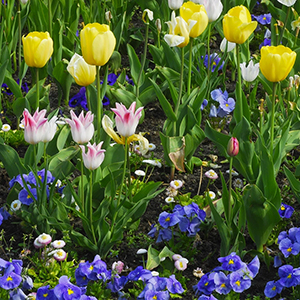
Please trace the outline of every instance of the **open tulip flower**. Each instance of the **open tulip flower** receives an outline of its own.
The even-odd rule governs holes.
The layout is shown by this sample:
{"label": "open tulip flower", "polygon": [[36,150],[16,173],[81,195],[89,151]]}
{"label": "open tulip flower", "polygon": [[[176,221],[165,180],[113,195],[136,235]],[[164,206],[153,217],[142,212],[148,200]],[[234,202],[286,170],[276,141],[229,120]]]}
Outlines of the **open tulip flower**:
{"label": "open tulip flower", "polygon": [[108,25],[96,23],[91,23],[86,25],[80,33],[80,41],[81,45],[82,55],[84,59],[88,64],[98,66],[102,66],[106,64],[110,58],[115,48],[116,44],[116,39],[113,33],[110,29]]}
{"label": "open tulip flower", "polygon": [[229,10],[227,14],[223,17],[223,31],[225,36],[228,41],[234,43],[239,44],[243,44],[249,37],[256,28],[257,26],[257,22],[252,20],[251,15],[248,9],[245,6],[241,5],[240,6],[236,6]]}
{"label": "open tulip flower", "polygon": [[278,82],[283,80],[287,77],[294,65],[296,58],[296,53],[289,48],[282,45],[277,46],[265,46],[261,48],[261,52],[260,69],[263,75],[271,82]]}
{"label": "open tulip flower", "polygon": [[221,0],[195,0],[192,2],[204,5],[208,18],[209,22],[212,22],[218,19],[221,14],[223,9],[223,5],[221,1]]}
{"label": "open tulip flower", "polygon": [[259,73],[259,63],[258,63],[254,65],[252,60],[251,60],[246,68],[246,64],[244,61],[241,65],[240,63],[241,73],[243,78],[246,82],[250,82],[254,81],[257,77]]}
{"label": "open tulip flower", "polygon": [[168,24],[169,28],[169,34],[164,35],[164,39],[170,47],[174,47],[176,46],[182,48],[186,46],[189,43],[190,31],[197,22],[198,21],[192,20],[189,21],[189,25],[182,17],[175,17],[175,12],[173,11],[171,15],[171,21],[165,22]]}
{"label": "open tulip flower", "polygon": [[53,52],[53,41],[48,32],[39,32],[35,31],[30,33],[25,37],[24,35],[22,38],[24,57],[26,63],[29,67],[33,67],[40,68],[44,67],[50,58]]}
{"label": "open tulip flower", "polygon": [[44,109],[40,111],[37,109],[33,115],[33,117],[29,112],[25,107],[23,114],[24,119],[21,121],[24,126],[24,140],[30,144],[36,144],[40,142],[44,142],[44,143],[48,142],[52,140],[56,132],[57,125],[56,124],[57,117],[55,116],[49,121],[45,118],[46,110]]}
{"label": "open tulip flower", "polygon": [[83,144],[89,142],[93,136],[94,132],[94,127],[93,122],[94,116],[89,110],[87,113],[85,117],[84,118],[84,114],[83,110],[78,117],[76,115],[72,110],[70,113],[72,119],[65,119],[66,122],[71,126],[71,130],[72,136],[74,141],[79,144]]}
{"label": "open tulip flower", "polygon": [[67,69],[70,74],[74,79],[77,84],[81,86],[87,86],[94,82],[95,81],[96,73],[96,68],[94,65],[90,65],[85,61],[83,57],[75,53],[72,57],[67,67]]}
{"label": "open tulip flower", "polygon": [[97,146],[95,142],[93,145],[89,142],[87,145],[88,149],[87,153],[85,153],[85,146],[81,145],[80,146],[81,150],[82,148],[82,156],[85,167],[90,170],[94,170],[98,168],[102,163],[104,159],[104,152],[106,151],[105,149],[101,149],[103,142],[100,142]]}
{"label": "open tulip flower", "polygon": [[195,38],[202,34],[206,28],[208,24],[208,18],[204,5],[202,5],[196,4],[191,1],[188,1],[183,4],[180,8],[180,16],[187,22],[188,26],[192,20],[196,22],[189,32],[189,36]]}
{"label": "open tulip flower", "polygon": [[136,104],[136,102],[133,102],[129,108],[128,110],[123,104],[117,103],[116,104],[116,108],[111,109],[116,115],[115,119],[116,125],[118,132],[121,136],[128,137],[134,134],[140,118],[141,118],[142,114],[143,107],[138,108],[135,112]]}

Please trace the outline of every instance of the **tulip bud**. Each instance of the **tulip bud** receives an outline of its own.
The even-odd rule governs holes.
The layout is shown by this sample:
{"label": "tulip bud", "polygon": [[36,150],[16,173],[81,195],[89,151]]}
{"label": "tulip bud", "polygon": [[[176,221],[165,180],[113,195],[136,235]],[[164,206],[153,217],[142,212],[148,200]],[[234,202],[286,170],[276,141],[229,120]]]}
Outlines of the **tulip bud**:
{"label": "tulip bud", "polygon": [[239,143],[237,139],[238,138],[231,137],[228,143],[227,148],[227,154],[230,156],[236,156],[239,152]]}
{"label": "tulip bud", "polygon": [[108,12],[105,12],[105,18],[108,23],[110,23],[110,22],[112,19],[112,15],[110,11],[106,11]]}
{"label": "tulip bud", "polygon": [[162,28],[161,27],[161,20],[159,19],[157,19],[155,23],[155,25],[159,33],[160,33]]}
{"label": "tulip bud", "polygon": [[150,9],[146,9],[143,11],[142,18],[142,19],[145,24],[149,24],[150,23],[148,22],[153,20],[153,11],[149,10]]}

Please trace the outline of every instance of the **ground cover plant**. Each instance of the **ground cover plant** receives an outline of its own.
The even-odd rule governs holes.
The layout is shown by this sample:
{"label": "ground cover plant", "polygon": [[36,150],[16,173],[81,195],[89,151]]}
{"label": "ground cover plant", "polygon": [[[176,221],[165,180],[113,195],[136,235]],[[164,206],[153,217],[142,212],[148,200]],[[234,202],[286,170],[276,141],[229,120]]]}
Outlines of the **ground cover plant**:
{"label": "ground cover plant", "polygon": [[155,0],[148,1],[122,0],[101,1],[67,0],[3,0],[0,4],[1,27],[0,36],[0,106],[1,110],[0,159],[1,190],[0,205],[0,299],[206,299],[297,299],[299,295],[299,265],[300,239],[298,222],[300,197],[300,140],[299,55],[300,3],[296,0],[257,1]]}

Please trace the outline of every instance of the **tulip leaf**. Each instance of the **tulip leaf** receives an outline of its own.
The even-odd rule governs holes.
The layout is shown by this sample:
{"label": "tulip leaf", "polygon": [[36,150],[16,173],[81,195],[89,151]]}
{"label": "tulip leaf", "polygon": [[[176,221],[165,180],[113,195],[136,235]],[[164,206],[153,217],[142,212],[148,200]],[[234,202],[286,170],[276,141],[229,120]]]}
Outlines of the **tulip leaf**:
{"label": "tulip leaf", "polygon": [[140,76],[141,67],[141,64],[137,55],[133,47],[129,44],[127,44],[127,49],[129,58],[130,66],[130,70],[132,78],[136,87],[137,88],[138,88],[144,83],[145,79],[145,74],[143,69],[142,71]]}
{"label": "tulip leaf", "polygon": [[285,166],[284,167],[284,172],[288,180],[293,192],[295,195],[299,203],[300,201],[300,182],[289,169]]}
{"label": "tulip leaf", "polygon": [[161,106],[168,119],[172,121],[172,122],[176,122],[177,118],[174,112],[170,103],[166,98],[157,84],[151,79],[149,79],[153,85],[155,89],[156,93],[157,96]]}
{"label": "tulip leaf", "polygon": [[20,97],[15,100],[12,105],[13,111],[16,116],[19,117],[21,116],[25,108],[28,108],[26,109],[30,110],[30,104],[26,98],[22,97]]}
{"label": "tulip leaf", "polygon": [[0,143],[0,160],[3,164],[10,178],[12,178],[17,175],[22,173],[26,173],[29,171],[28,170],[24,165],[21,160],[16,150],[15,150],[11,147],[2,143]]}

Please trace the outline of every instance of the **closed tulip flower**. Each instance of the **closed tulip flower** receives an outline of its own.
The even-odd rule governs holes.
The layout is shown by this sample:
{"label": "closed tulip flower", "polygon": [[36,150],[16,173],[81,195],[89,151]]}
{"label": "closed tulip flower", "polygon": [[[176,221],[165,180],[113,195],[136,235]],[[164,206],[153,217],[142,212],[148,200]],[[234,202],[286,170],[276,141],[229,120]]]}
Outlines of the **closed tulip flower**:
{"label": "closed tulip flower", "polygon": [[83,110],[78,117],[76,115],[72,110],[70,113],[72,119],[68,119],[64,120],[71,126],[71,131],[73,140],[77,143],[79,144],[83,144],[89,142],[93,136],[94,132],[94,128],[93,121],[94,116],[89,110],[87,113],[85,117],[84,118],[84,114]]}
{"label": "closed tulip flower", "polygon": [[45,118],[46,110],[39,111],[38,108],[32,116],[26,108],[23,113],[23,118],[22,123],[24,126],[24,140],[30,144],[36,144],[40,142],[44,142],[44,143],[48,142],[52,140],[56,132],[57,125],[56,124],[57,117],[55,115],[49,122],[47,118]]}
{"label": "closed tulip flower", "polygon": [[117,103],[116,104],[116,108],[111,109],[116,115],[115,120],[117,129],[119,134],[124,137],[129,137],[134,134],[140,118],[142,114],[143,107],[141,107],[136,110],[135,111],[136,106],[136,102],[133,102],[129,108],[128,110],[123,104]]}
{"label": "closed tulip flower", "polygon": [[239,143],[237,139],[238,138],[232,137],[231,137],[228,143],[227,148],[227,154],[230,156],[236,156],[239,152]]}
{"label": "closed tulip flower", "polygon": [[106,64],[110,58],[115,48],[116,44],[116,39],[113,33],[110,29],[108,25],[96,23],[91,23],[86,25],[80,33],[80,41],[81,45],[82,55],[86,62],[91,65],[102,66]]}
{"label": "closed tulip flower", "polygon": [[74,79],[77,84],[81,86],[87,86],[94,82],[95,81],[96,73],[96,66],[87,64],[83,57],[75,53],[72,57],[67,67],[68,72],[69,72]]}
{"label": "closed tulip flower", "polygon": [[89,142],[87,145],[88,149],[87,153],[85,153],[85,146],[81,145],[80,146],[81,150],[82,148],[82,156],[85,167],[90,170],[94,170],[98,168],[102,163],[104,159],[104,152],[106,151],[105,149],[101,149],[103,142],[100,142],[97,146],[95,142],[93,145]]}
{"label": "closed tulip flower", "polygon": [[258,63],[254,65],[252,60],[251,60],[246,68],[246,64],[244,61],[241,65],[240,63],[241,73],[243,78],[246,82],[250,82],[254,81],[257,77],[259,73],[259,63]]}
{"label": "closed tulip flower", "polygon": [[223,9],[223,5],[221,1],[219,0],[191,0],[195,3],[204,5],[208,18],[209,22],[212,22],[218,19],[221,14]]}
{"label": "closed tulip flower", "polygon": [[44,67],[50,58],[53,52],[53,41],[48,32],[39,32],[35,31],[30,33],[25,37],[24,35],[22,38],[24,57],[26,63],[29,67],[33,67],[40,68]]}
{"label": "closed tulip flower", "polygon": [[191,21],[191,20],[196,21],[195,25],[192,27],[189,33],[189,36],[195,38],[202,34],[206,28],[208,24],[208,17],[205,9],[203,5],[196,4],[191,1],[188,1],[183,4],[180,8],[180,15],[189,25]]}
{"label": "closed tulip flower", "polygon": [[296,53],[289,48],[282,45],[277,46],[265,46],[261,48],[261,52],[260,69],[263,75],[271,82],[278,82],[283,80],[287,77],[294,65],[296,57]]}
{"label": "closed tulip flower", "polygon": [[183,0],[168,0],[168,4],[170,9],[175,10],[179,9],[182,5],[183,4]]}
{"label": "closed tulip flower", "polygon": [[229,10],[227,14],[223,17],[223,31],[225,36],[228,41],[234,43],[239,44],[243,44],[249,37],[256,28],[257,26],[257,22],[252,20],[250,13],[246,7],[242,5],[236,6]]}

